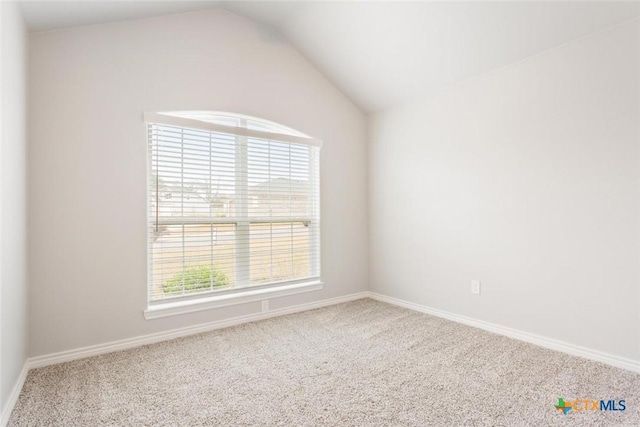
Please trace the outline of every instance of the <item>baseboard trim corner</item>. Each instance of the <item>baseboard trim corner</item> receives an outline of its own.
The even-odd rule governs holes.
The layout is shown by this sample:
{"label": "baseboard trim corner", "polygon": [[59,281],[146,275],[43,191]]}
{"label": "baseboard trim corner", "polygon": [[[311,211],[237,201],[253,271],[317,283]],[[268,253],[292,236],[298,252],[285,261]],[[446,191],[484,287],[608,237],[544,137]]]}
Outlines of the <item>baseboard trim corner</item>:
{"label": "baseboard trim corner", "polygon": [[550,338],[495,324],[460,315],[442,310],[373,292],[369,292],[369,298],[435,316],[508,337],[533,344],[538,346],[595,361],[619,368],[625,369],[633,372],[640,373],[640,361],[622,357]]}
{"label": "baseboard trim corner", "polygon": [[21,391],[23,387],[27,377],[29,369],[29,363],[27,359],[23,365],[23,367],[9,396],[9,398],[4,407],[0,418],[0,426],[5,427],[8,423],[12,412],[18,400]]}
{"label": "baseboard trim corner", "polygon": [[301,304],[263,312],[200,324],[172,330],[89,346],[56,353],[33,357],[28,360],[28,368],[37,368],[71,361],[133,348],[165,341],[196,334],[266,319],[324,307],[369,297],[369,292],[363,292]]}

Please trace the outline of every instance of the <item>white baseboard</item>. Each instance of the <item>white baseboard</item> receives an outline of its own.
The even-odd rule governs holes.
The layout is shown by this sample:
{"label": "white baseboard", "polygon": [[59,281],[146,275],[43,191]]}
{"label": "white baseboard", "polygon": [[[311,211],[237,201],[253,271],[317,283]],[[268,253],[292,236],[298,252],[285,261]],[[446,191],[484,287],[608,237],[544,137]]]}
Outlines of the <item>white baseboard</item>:
{"label": "white baseboard", "polygon": [[361,292],[340,297],[332,298],[299,305],[222,320],[167,331],[85,347],[31,358],[28,362],[28,368],[36,368],[75,360],[160,342],[214,330],[265,319],[314,309],[360,299],[369,297],[369,292]]}
{"label": "white baseboard", "polygon": [[507,327],[483,321],[403,300],[391,297],[373,292],[369,292],[369,297],[379,301],[388,303],[435,316],[484,330],[511,338],[523,341],[553,350],[588,359],[635,372],[640,373],[640,361],[626,358],[553,339]]}
{"label": "white baseboard", "polygon": [[340,297],[332,298],[253,314],[187,327],[101,344],[40,356],[29,358],[25,363],[18,379],[5,406],[2,411],[0,419],[0,427],[6,426],[26,379],[29,369],[41,367],[132,348],[205,332],[260,320],[319,308],[369,297],[369,293],[365,291]]}
{"label": "white baseboard", "polygon": [[29,369],[41,367],[137,347],[237,325],[338,304],[369,297],[373,299],[432,315],[537,345],[543,347],[640,373],[640,362],[553,339],[459,315],[441,310],[372,292],[367,291],[344,296],[268,311],[157,333],[41,356],[34,357],[27,360],[1,415],[0,427],[5,426],[18,399]]}
{"label": "white baseboard", "polygon": [[17,380],[2,411],[0,418],[0,426],[5,427],[9,420],[11,414],[19,397],[21,391],[25,382],[28,372],[29,368],[29,364],[27,359],[25,362]]}

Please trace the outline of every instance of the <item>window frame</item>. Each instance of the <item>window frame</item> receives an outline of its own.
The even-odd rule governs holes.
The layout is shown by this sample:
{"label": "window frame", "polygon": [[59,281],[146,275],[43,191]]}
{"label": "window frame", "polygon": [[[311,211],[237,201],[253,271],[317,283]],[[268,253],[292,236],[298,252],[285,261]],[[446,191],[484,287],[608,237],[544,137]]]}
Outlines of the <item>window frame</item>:
{"label": "window frame", "polygon": [[[323,141],[308,136],[292,129],[267,120],[231,113],[205,112],[213,115],[217,114],[237,118],[241,126],[231,126],[185,117],[188,112],[164,113],[147,112],[143,115],[147,133],[147,189],[146,193],[147,211],[147,281],[146,285],[147,305],[144,315],[146,319],[150,319],[273,298],[322,289],[321,268],[320,163],[320,150]],[[153,190],[151,180],[153,165],[149,149],[151,145],[149,127],[154,124],[235,135],[235,182],[240,183],[241,195],[238,199],[239,211],[234,212],[234,216],[225,218],[207,216],[199,217],[162,218],[156,213],[154,226],[181,225],[201,225],[234,224],[236,252],[235,263],[235,283],[233,287],[207,290],[158,300],[153,299],[151,289],[153,270],[153,258],[150,235],[152,227],[151,219],[153,215],[149,210]],[[309,193],[315,199],[311,202],[311,210],[307,216],[250,217],[248,210],[249,203],[248,186],[249,141],[250,137],[273,141],[317,147],[319,150],[309,150],[310,154],[318,157],[310,162],[309,176],[318,176],[316,180],[309,179],[318,188],[312,188]],[[237,256],[238,252],[249,251],[251,243],[250,228],[252,224],[294,223],[303,222],[314,223],[317,231],[309,234],[309,250],[314,247],[316,260],[309,263],[309,276],[305,278],[279,281],[252,285],[250,279],[250,256]],[[287,133],[281,133],[248,128],[248,124],[250,120],[273,127],[280,127]]]}

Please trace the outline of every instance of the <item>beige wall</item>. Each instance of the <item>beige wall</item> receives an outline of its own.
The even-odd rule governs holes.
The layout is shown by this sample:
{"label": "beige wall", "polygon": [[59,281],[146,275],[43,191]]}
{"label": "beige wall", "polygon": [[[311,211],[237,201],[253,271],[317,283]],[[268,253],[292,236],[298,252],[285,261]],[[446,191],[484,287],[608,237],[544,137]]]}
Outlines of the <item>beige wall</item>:
{"label": "beige wall", "polygon": [[[276,121],[324,140],[322,155],[323,274],[326,284],[324,291],[270,301],[275,308],[367,290],[368,278],[373,291],[633,359],[640,359],[640,213],[638,20],[628,23],[452,87],[429,99],[389,109],[370,117],[368,162],[366,118],[291,47],[269,31],[248,20],[218,10],[35,34],[30,40],[30,202],[31,355],[36,356],[260,311],[256,303],[149,321],[141,316],[146,302],[145,132],[141,112],[198,109],[237,112]],[[471,279],[482,280],[482,296],[474,296],[469,291]]]}
{"label": "beige wall", "polygon": [[142,315],[146,302],[146,137],[142,116],[143,111],[194,110],[227,111],[255,116],[278,122],[324,140],[321,157],[322,217],[322,265],[325,290],[270,301],[273,308],[344,295],[367,289],[367,190],[366,119],[359,110],[283,40],[253,22],[221,10],[200,12],[36,34],[30,37],[30,211],[31,329],[31,356],[36,356],[261,311],[259,302],[148,321]]}
{"label": "beige wall", "polygon": [[[387,110],[373,116],[370,123],[370,272],[371,290],[409,301],[633,359],[640,359],[640,273],[639,56],[639,24],[636,20],[452,87],[429,99]],[[474,279],[482,280],[482,296],[471,295],[470,282]]]}
{"label": "beige wall", "polygon": [[0,131],[0,289],[0,414],[4,413],[9,396],[16,383],[27,357],[28,336],[26,253],[26,124],[25,116],[26,86],[26,34],[18,6],[11,2],[0,2]]}

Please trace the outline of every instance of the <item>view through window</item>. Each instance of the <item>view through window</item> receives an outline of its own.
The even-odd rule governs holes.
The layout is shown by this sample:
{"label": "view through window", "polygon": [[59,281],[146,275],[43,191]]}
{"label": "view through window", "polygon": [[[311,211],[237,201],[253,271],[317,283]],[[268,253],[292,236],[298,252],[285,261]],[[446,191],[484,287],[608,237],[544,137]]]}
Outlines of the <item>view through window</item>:
{"label": "view through window", "polygon": [[221,291],[232,291],[251,287],[301,282],[320,277],[319,172],[319,142],[291,129],[267,121],[236,115],[212,113],[166,113],[147,115],[149,152],[149,301],[154,302]]}

